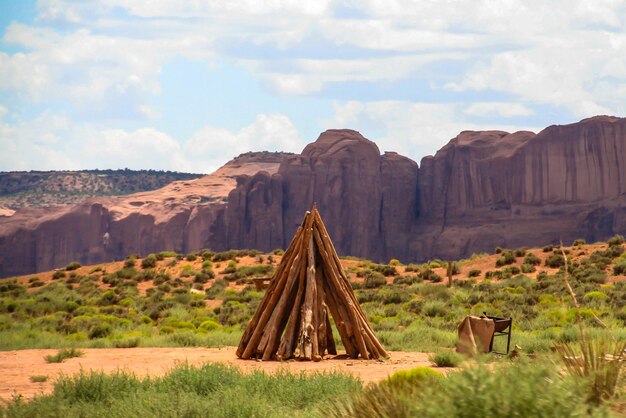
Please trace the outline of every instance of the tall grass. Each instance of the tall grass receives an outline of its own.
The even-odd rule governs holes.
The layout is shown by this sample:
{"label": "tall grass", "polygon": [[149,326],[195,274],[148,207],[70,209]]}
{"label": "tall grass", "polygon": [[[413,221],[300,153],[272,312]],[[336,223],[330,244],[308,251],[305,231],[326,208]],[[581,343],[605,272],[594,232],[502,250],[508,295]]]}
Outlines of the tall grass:
{"label": "tall grass", "polygon": [[[597,339],[590,339],[586,332],[586,328],[581,312],[581,307],[569,281],[568,259],[562,249],[562,255],[565,260],[564,275],[563,279],[575,306],[578,326],[580,331],[579,345],[567,342],[555,345],[556,350],[559,354],[569,373],[574,376],[585,378],[588,383],[587,401],[598,404],[604,400],[612,399],[616,394],[621,378],[626,352],[626,341],[619,341],[609,332],[610,340],[605,338]],[[592,311],[593,318],[605,329],[610,328]]]}
{"label": "tall grass", "polygon": [[482,365],[467,368],[459,372],[451,372],[444,378],[418,385],[371,385],[347,399],[338,399],[320,408],[319,417],[360,417],[462,417],[466,418],[503,417],[570,417],[607,416],[607,406],[589,409],[585,401],[584,393],[585,389],[576,379],[560,375],[557,368],[547,363],[538,363],[530,364],[522,363],[500,364],[493,369]]}
{"label": "tall grass", "polygon": [[215,364],[207,364],[201,367],[181,365],[160,378],[141,378],[122,371],[109,375],[99,372],[81,373],[72,377],[62,377],[55,383],[53,393],[49,395],[39,396],[27,403],[18,397],[10,401],[3,414],[10,417],[121,417],[263,417],[310,416],[322,404],[334,398],[348,396],[360,389],[359,381],[351,377],[332,373],[308,375],[302,374],[280,373],[271,376],[260,372],[245,375],[237,369]]}

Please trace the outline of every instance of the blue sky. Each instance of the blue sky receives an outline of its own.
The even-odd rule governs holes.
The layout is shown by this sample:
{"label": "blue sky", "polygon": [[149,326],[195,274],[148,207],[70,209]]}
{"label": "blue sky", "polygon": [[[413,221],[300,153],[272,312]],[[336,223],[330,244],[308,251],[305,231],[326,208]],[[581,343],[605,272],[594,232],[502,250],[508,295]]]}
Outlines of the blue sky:
{"label": "blue sky", "polygon": [[0,170],[111,168],[149,168],[210,173],[237,154],[250,150],[280,150],[298,152],[327,128],[352,128],[377,143],[381,151],[393,150],[418,160],[434,152],[463,130],[539,130],[551,124],[569,123],[598,114],[624,115],[626,111],[626,1],[610,0],[495,1],[485,0],[418,1],[388,0],[253,1],[101,0],[0,0]]}

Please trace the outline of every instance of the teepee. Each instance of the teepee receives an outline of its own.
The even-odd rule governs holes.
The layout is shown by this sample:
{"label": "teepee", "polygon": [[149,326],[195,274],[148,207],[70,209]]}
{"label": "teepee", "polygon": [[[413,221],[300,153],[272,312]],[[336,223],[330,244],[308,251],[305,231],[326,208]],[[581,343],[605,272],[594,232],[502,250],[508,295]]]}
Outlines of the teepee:
{"label": "teepee", "polygon": [[236,353],[238,357],[244,359],[255,358],[265,360],[285,360],[293,358],[318,361],[326,354],[337,354],[330,321],[331,314],[347,353],[352,358],[376,359],[389,357],[373,332],[352,290],[318,210],[315,205],[311,212],[307,212],[291,243],[285,253],[256,312],[244,332]]}

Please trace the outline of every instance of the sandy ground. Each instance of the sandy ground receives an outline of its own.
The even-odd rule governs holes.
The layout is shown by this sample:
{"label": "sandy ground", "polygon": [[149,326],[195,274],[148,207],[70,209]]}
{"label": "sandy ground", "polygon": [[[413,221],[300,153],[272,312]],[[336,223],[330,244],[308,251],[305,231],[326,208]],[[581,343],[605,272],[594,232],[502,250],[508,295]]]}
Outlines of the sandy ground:
{"label": "sandy ground", "polygon": [[[265,362],[250,360],[241,360],[235,357],[235,347],[222,348],[140,348],[118,349],[83,349],[84,356],[68,359],[61,363],[46,363],[43,356],[57,353],[56,349],[43,349],[8,351],[0,352],[0,402],[8,400],[15,394],[20,394],[29,399],[38,394],[51,392],[54,382],[60,374],[71,375],[83,371],[95,370],[107,372],[121,370],[133,373],[138,376],[161,376],[178,364],[185,363],[193,365],[201,365],[208,362],[217,362],[236,366],[246,372],[259,370],[271,373],[281,370],[286,370],[297,373],[301,371],[310,372],[338,371],[352,375],[367,383],[380,381],[396,371],[421,366],[431,366],[426,353],[410,352],[390,352],[391,358],[384,362],[370,360],[330,359],[319,362]],[[48,376],[47,382],[41,383],[31,382],[31,376]]]}

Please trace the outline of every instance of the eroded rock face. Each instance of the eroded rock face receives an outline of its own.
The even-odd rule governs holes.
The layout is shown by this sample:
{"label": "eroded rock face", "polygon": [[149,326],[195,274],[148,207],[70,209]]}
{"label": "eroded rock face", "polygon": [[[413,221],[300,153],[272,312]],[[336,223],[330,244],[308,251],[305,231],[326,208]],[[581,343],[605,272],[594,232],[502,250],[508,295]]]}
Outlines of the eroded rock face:
{"label": "eroded rock face", "polygon": [[84,264],[123,258],[130,253],[144,254],[164,250],[187,252],[203,249],[255,248],[267,251],[288,245],[305,212],[316,201],[339,253],[380,260],[418,261],[435,258],[454,259],[482,251],[491,251],[495,246],[518,247],[584,238],[591,242],[607,238],[616,233],[626,233],[626,118],[596,117],[569,125],[548,127],[540,133],[518,132],[511,134],[502,131],[462,132],[435,155],[422,159],[420,169],[414,161],[392,152],[381,155],[377,146],[354,130],[328,130],[299,155],[247,154],[230,163],[212,175],[186,182],[175,182],[156,192],[140,193],[122,198],[97,199],[79,206],[42,212],[27,209],[0,219],[0,277],[64,266],[74,259]]}
{"label": "eroded rock face", "polygon": [[578,237],[593,241],[626,232],[626,119],[607,117],[596,117],[569,125],[548,127],[536,135],[529,132],[510,134],[503,132],[463,132],[435,155],[422,160],[420,182],[420,208],[419,233],[427,239],[423,243],[415,242],[411,252],[446,258],[465,256],[474,251],[492,250],[496,245],[512,247],[526,245],[540,245],[561,240],[567,244]]}

